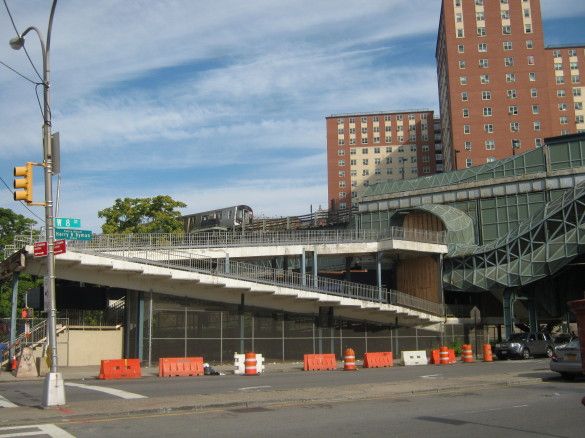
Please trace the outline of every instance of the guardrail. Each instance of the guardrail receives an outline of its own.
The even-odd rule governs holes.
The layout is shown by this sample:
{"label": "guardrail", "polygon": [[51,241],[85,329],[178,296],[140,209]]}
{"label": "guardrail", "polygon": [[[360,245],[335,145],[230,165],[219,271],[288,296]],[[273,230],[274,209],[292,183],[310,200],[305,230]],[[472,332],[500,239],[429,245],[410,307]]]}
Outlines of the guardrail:
{"label": "guardrail", "polygon": [[[135,249],[129,249],[126,255],[124,250],[115,256],[107,255],[110,257],[138,262],[151,265],[169,267],[242,280],[263,284],[282,286],[343,297],[404,306],[410,308],[435,315],[443,315],[443,308],[441,304],[414,297],[405,293],[369,285],[320,277],[315,278],[312,274],[305,274],[277,269],[241,262],[228,261],[221,259],[196,257],[191,254],[174,249],[161,249],[154,251],[145,249],[138,254]],[[84,250],[91,253],[95,252],[90,250]]]}
{"label": "guardrail", "polygon": [[[80,249],[91,249],[101,251],[134,248],[202,248],[248,246],[313,244],[333,244],[363,242],[375,242],[383,240],[404,240],[427,243],[446,244],[446,232],[440,232],[392,227],[383,231],[362,230],[272,231],[258,231],[248,232],[242,235],[227,231],[220,231],[211,233],[181,234],[164,233],[156,234],[109,234],[95,235],[91,241],[69,241],[68,246]],[[30,236],[16,236],[15,241],[16,246],[32,244]]]}

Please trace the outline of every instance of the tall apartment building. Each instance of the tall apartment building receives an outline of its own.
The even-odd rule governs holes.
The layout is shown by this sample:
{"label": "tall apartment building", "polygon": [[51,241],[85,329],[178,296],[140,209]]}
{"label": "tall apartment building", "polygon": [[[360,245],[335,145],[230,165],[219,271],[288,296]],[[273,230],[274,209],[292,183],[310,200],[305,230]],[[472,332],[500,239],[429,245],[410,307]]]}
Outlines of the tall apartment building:
{"label": "tall apartment building", "polygon": [[327,141],[328,189],[329,208],[334,209],[348,209],[360,199],[368,185],[395,179],[405,179],[437,173],[437,156],[440,170],[442,156],[441,143],[436,143],[435,126],[432,110],[417,110],[415,111],[369,113],[332,115],[326,118]]}
{"label": "tall apartment building", "polygon": [[478,165],[541,146],[545,137],[577,132],[583,128],[582,91],[579,67],[583,68],[584,47],[545,48],[539,0],[443,0],[437,41],[436,54],[445,169],[450,170]]}

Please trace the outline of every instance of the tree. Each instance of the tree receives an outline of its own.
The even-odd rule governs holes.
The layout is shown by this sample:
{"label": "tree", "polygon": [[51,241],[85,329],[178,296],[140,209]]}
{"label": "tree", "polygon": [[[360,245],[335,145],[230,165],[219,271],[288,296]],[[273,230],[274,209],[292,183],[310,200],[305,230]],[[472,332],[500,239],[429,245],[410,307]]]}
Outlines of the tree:
{"label": "tree", "polygon": [[183,202],[174,200],[172,197],[165,195],[160,195],[152,198],[132,198],[116,199],[113,206],[99,211],[98,217],[105,218],[105,222],[102,226],[102,231],[106,234],[121,233],[125,234],[136,233],[177,233],[183,231],[183,226],[179,218],[181,214],[175,209],[186,207]]}
{"label": "tree", "polygon": [[31,232],[32,226],[36,224],[36,221],[16,213],[9,209],[0,208],[0,249],[3,249],[7,245],[13,243],[14,236],[18,234],[28,234]]}

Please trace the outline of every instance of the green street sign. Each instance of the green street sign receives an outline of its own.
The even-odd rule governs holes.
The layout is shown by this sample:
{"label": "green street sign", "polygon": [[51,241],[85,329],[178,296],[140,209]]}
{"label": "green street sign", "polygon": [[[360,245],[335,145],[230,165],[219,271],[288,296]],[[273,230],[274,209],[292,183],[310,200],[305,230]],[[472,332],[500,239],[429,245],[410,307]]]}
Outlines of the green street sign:
{"label": "green street sign", "polygon": [[56,228],[55,231],[55,239],[78,240],[92,240],[92,230],[82,230],[70,229]]}
{"label": "green street sign", "polygon": [[56,217],[58,218],[54,218],[54,223],[56,228],[80,228],[81,226],[81,220],[78,218],[74,218]]}

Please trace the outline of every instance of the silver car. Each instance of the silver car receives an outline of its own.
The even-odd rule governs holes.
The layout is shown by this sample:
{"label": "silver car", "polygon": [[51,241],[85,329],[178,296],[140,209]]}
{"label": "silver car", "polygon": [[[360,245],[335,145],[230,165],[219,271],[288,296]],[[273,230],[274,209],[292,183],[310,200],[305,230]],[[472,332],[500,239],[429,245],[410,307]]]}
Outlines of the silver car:
{"label": "silver car", "polygon": [[579,339],[574,339],[562,346],[556,347],[550,362],[550,369],[561,374],[562,378],[569,380],[573,380],[576,376],[583,375],[583,370],[581,358],[581,353]]}

